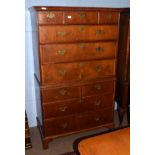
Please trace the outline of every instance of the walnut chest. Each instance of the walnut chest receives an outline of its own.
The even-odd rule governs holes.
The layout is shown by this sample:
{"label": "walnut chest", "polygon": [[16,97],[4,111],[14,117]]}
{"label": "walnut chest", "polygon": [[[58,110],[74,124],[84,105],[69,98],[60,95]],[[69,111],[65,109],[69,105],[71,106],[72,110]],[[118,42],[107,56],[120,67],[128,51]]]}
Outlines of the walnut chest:
{"label": "walnut chest", "polygon": [[37,107],[37,120],[41,135],[44,148],[48,148],[49,141],[57,137],[102,127],[107,127],[112,128],[114,124],[113,122],[114,104],[116,73],[117,51],[119,36],[120,13],[126,9],[85,8],[73,7],[39,7],[31,7],[31,11],[33,34],[32,32],[33,40],[34,63],[35,69],[35,79]]}

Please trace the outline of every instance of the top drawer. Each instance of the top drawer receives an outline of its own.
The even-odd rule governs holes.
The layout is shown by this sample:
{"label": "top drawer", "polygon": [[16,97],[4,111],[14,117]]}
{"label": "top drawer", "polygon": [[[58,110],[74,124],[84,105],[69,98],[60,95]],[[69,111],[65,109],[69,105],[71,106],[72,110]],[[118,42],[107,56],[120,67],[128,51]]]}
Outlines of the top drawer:
{"label": "top drawer", "polygon": [[119,13],[117,12],[100,12],[99,15],[99,24],[117,24],[119,20]]}
{"label": "top drawer", "polygon": [[87,11],[89,12],[74,11],[75,12],[71,11],[66,11],[68,12],[64,12],[64,23],[67,24],[97,24],[98,22],[98,12],[93,12]]}
{"label": "top drawer", "polygon": [[53,12],[48,11],[46,12],[39,12],[38,15],[38,23],[41,24],[63,24],[63,12],[57,11],[51,11]]}

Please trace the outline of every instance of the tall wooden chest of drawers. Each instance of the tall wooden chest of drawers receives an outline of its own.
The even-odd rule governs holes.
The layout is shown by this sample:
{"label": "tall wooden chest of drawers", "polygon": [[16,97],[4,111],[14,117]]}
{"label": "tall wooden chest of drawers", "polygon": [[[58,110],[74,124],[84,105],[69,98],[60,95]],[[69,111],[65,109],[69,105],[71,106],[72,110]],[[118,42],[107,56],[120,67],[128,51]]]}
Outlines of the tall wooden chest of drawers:
{"label": "tall wooden chest of drawers", "polygon": [[43,148],[48,148],[48,142],[54,138],[78,132],[85,131],[97,128],[104,127],[112,128],[114,124],[113,121],[116,73],[117,51],[119,36],[120,13],[127,9],[117,9],[70,7],[31,7],[31,11],[33,34],[32,32],[33,40],[34,61],[35,71],[35,79],[37,106],[37,119],[43,143]]}

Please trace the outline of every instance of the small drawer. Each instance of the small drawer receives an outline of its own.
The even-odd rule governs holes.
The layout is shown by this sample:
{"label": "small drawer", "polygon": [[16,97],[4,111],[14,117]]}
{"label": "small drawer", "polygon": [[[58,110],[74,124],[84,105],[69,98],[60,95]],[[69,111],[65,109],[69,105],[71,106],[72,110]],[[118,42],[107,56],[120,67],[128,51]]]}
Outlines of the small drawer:
{"label": "small drawer", "polygon": [[45,104],[43,105],[44,117],[47,118],[54,117],[54,116],[58,117],[59,116],[63,116],[71,114],[77,113],[81,111],[81,104],[79,99],[73,99],[71,100],[63,101],[59,101]]}
{"label": "small drawer", "polygon": [[39,12],[38,15],[38,23],[41,24],[63,24],[63,12],[55,11],[49,11],[45,12]]}
{"label": "small drawer", "polygon": [[117,12],[100,12],[99,15],[99,24],[117,24],[119,20],[119,13]]}
{"label": "small drawer", "polygon": [[104,108],[110,107],[114,107],[114,94],[112,93],[108,93],[110,94],[95,95],[88,97],[83,98],[82,106],[83,106],[84,111],[94,110],[98,110]]}
{"label": "small drawer", "polygon": [[77,129],[80,128],[78,129],[82,129],[94,127],[98,126],[103,125],[106,123],[110,123],[113,122],[113,108],[108,108],[104,109],[91,112],[83,113],[80,114],[76,116],[76,123]]}
{"label": "small drawer", "polygon": [[72,81],[76,81],[80,79],[80,68],[78,64],[79,63],[65,63],[63,64],[51,64],[43,65],[42,68],[42,82],[45,83],[56,83]]}
{"label": "small drawer", "polygon": [[57,135],[73,131],[75,130],[75,117],[73,116],[67,116],[65,117],[54,118],[47,120],[45,120],[44,126],[45,132],[45,136],[48,136]]}
{"label": "small drawer", "polygon": [[98,42],[94,43],[79,43],[67,44],[67,47],[66,44],[58,44],[42,45],[40,46],[41,56],[41,63],[44,64],[54,62],[64,62],[82,60],[100,59],[105,58],[115,58],[116,56],[116,52],[117,42]]}
{"label": "small drawer", "polygon": [[82,63],[81,72],[81,78],[82,80],[97,79],[101,79],[105,77],[111,77],[113,76],[114,78],[115,74],[115,60],[102,60],[98,61],[93,61]]}
{"label": "small drawer", "polygon": [[82,87],[82,96],[88,96],[93,95],[97,94],[96,95],[100,93],[103,93],[114,92],[115,88],[115,81],[106,81],[104,82],[97,82],[93,84],[87,85]]}
{"label": "small drawer", "polygon": [[75,98],[80,98],[81,92],[81,88],[79,87],[61,87],[63,88],[49,89],[51,88],[47,89],[42,89],[41,92],[42,98],[42,102],[46,103],[47,102],[52,102],[58,100],[68,99]]}
{"label": "small drawer", "polygon": [[39,42],[44,44],[47,43],[60,43],[71,42],[90,41],[97,41],[110,40],[114,40],[118,39],[118,26],[116,25],[77,25],[71,25],[65,26],[67,25],[59,26],[49,25],[47,26],[39,26]]}
{"label": "small drawer", "polygon": [[97,24],[98,22],[98,12],[89,12],[91,11],[85,12],[77,11],[71,12],[73,11],[66,11],[68,12],[64,12],[64,23],[67,24]]}

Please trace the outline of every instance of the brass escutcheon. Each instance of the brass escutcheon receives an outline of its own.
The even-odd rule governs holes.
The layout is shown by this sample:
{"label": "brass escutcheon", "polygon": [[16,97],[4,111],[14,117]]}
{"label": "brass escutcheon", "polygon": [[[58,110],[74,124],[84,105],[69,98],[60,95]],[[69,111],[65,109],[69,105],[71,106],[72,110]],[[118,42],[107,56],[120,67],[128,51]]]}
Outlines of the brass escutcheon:
{"label": "brass escutcheon", "polygon": [[86,15],[85,13],[79,13],[80,19],[84,19]]}
{"label": "brass escutcheon", "polygon": [[95,66],[96,73],[97,72],[103,71],[102,70],[102,66],[99,65]]}
{"label": "brass escutcheon", "polygon": [[105,30],[96,30],[96,34],[105,34]]}
{"label": "brass escutcheon", "polygon": [[47,15],[48,20],[49,19],[53,19],[55,16],[55,14],[51,12],[48,12]]}
{"label": "brass escutcheon", "polygon": [[58,55],[62,56],[65,55],[66,51],[65,49],[60,49],[62,50],[57,51],[57,55]]}
{"label": "brass escutcheon", "polygon": [[105,16],[109,19],[113,18],[112,17],[112,14],[110,13],[109,13]]}
{"label": "brass escutcheon", "polygon": [[56,33],[60,36],[65,36],[66,34],[66,32],[64,31],[59,31]]}
{"label": "brass escutcheon", "polygon": [[59,75],[64,76],[65,76],[67,71],[65,69],[61,69],[58,71]]}
{"label": "brass escutcheon", "polygon": [[64,129],[69,125],[67,123],[63,123],[62,125],[61,123],[61,127]]}
{"label": "brass escutcheon", "polygon": [[67,91],[66,89],[61,89],[59,92],[59,94],[63,96],[66,95]]}
{"label": "brass escutcheon", "polygon": [[96,50],[96,52],[103,52],[104,50],[105,49],[101,47],[97,47]]}
{"label": "brass escutcheon", "polygon": [[101,118],[97,117],[96,116],[95,121],[100,121],[100,119]]}
{"label": "brass escutcheon", "polygon": [[67,106],[63,106],[65,107],[60,107],[59,110],[63,112],[65,112],[67,108]]}
{"label": "brass escutcheon", "polygon": [[94,88],[97,90],[101,90],[102,89],[101,85],[94,85]]}
{"label": "brass escutcheon", "polygon": [[94,100],[94,104],[97,106],[100,106],[101,102],[101,100],[97,100],[95,102]]}

